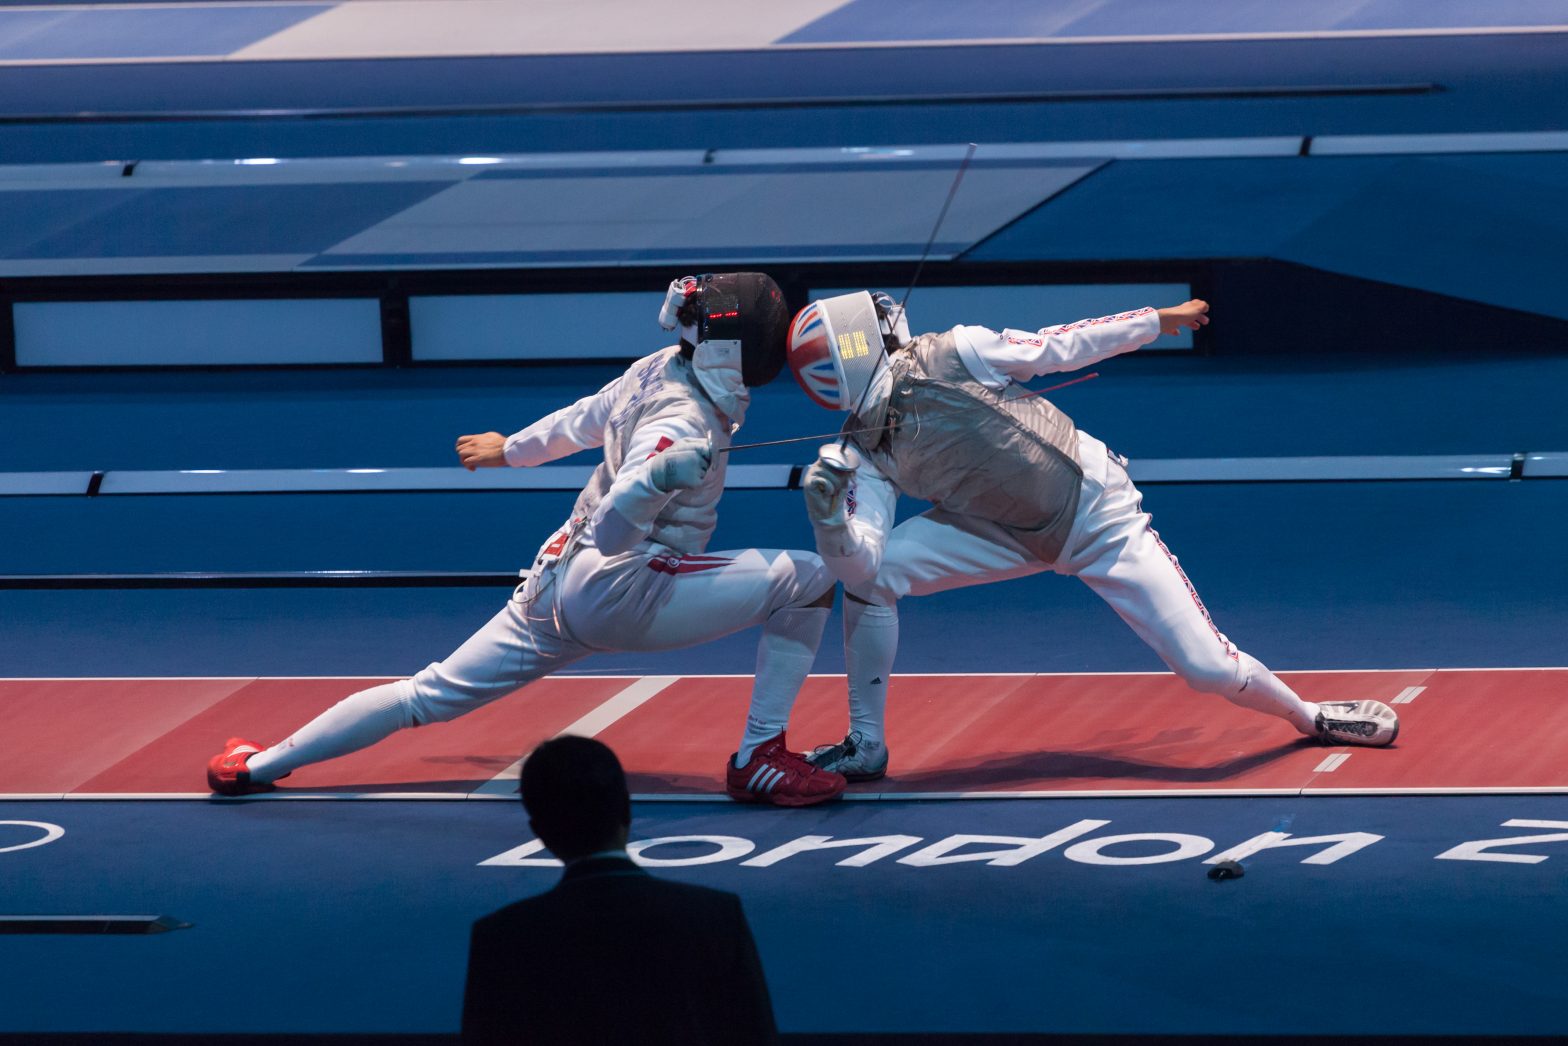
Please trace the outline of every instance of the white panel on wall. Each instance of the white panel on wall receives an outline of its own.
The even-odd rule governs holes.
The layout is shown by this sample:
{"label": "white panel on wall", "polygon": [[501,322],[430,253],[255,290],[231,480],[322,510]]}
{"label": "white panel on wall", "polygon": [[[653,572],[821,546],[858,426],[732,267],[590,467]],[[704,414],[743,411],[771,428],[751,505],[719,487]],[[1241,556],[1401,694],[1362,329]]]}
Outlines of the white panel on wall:
{"label": "white panel on wall", "polygon": [[1362,135],[1335,135],[1314,137],[1311,146],[1312,156],[1345,155],[1375,155],[1561,151],[1568,148],[1568,132],[1557,131],[1454,134]]}
{"label": "white panel on wall", "polygon": [[[914,333],[941,331],[963,324],[1030,330],[1151,306],[1158,308],[1180,304],[1192,297],[1190,284],[1162,284],[919,286],[909,300],[910,329]],[[1178,336],[1163,336],[1143,350],[1191,350],[1193,333],[1183,330]],[[865,289],[886,291],[897,299],[905,294],[905,286],[862,288],[813,288],[809,295],[814,299]]]}
{"label": "white panel on wall", "polygon": [[637,358],[678,341],[678,336],[659,327],[656,319],[664,298],[663,292],[643,292],[492,295],[418,296],[409,300],[414,359],[419,360],[463,360]]}
{"label": "white panel on wall", "polygon": [[[691,171],[628,171],[600,178],[572,172],[527,172],[528,178],[504,172],[460,182],[334,245],[321,258],[338,266],[362,258],[383,266],[388,258],[474,254],[496,263],[560,266],[650,264],[704,265],[728,258],[749,261],[919,258],[954,176],[947,165],[885,163],[863,168],[805,164],[797,166],[741,163],[727,169],[708,164]],[[1071,163],[1043,160],[1032,166],[972,167],[945,220],[931,256],[950,258],[1096,169],[1101,160]]]}
{"label": "white panel on wall", "polygon": [[17,302],[14,307],[17,364],[23,366],[99,366],[378,363],[382,358],[379,304],[375,299],[45,302]]}

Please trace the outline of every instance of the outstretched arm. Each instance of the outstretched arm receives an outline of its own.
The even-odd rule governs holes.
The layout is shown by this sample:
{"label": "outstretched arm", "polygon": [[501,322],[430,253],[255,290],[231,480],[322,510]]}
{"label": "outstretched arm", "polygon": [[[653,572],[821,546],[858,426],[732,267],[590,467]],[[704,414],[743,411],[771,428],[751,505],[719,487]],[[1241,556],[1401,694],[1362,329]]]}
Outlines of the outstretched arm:
{"label": "outstretched arm", "polygon": [[594,394],[552,413],[506,438],[496,432],[460,436],[455,445],[462,465],[471,471],[481,467],[531,467],[547,463],[579,451],[602,445],[606,426],[620,378],[618,377]]}
{"label": "outstretched arm", "polygon": [[963,325],[955,330],[960,356],[977,379],[990,386],[1001,389],[1009,380],[1022,381],[1049,373],[1074,370],[1138,348],[1154,340],[1162,333],[1172,334],[1185,327],[1196,328],[1207,323],[1208,303],[1195,299],[1178,306],[1158,310],[1148,307],[1115,315],[1084,320],[1031,332],[1008,329],[999,333],[983,327]]}

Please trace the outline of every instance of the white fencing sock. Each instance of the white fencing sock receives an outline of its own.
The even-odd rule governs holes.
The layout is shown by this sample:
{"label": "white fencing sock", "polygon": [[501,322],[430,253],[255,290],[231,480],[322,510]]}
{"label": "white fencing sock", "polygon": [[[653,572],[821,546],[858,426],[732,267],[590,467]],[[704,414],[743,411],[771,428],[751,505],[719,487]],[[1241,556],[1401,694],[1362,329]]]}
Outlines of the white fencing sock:
{"label": "white fencing sock", "polygon": [[744,734],[736,755],[735,766],[746,766],[756,748],[785,730],[796,697],[814,662],[829,612],[829,607],[799,607],[777,610],[765,622],[759,642],[754,686]]}
{"label": "white fencing sock", "polygon": [[247,765],[253,781],[264,783],[275,781],[298,767],[351,753],[381,740],[398,730],[412,725],[412,716],[403,698],[409,683],[404,680],[370,688],[350,695],[309,722],[284,741],[249,758]]}
{"label": "white fencing sock", "polygon": [[1317,736],[1316,719],[1319,710],[1316,704],[1304,701],[1265,666],[1243,651],[1239,656],[1242,663],[1245,682],[1239,693],[1224,695],[1233,703],[1246,708],[1287,719],[1302,733],[1308,736]]}
{"label": "white fencing sock", "polygon": [[859,732],[865,742],[875,744],[884,741],[884,724],[887,687],[898,646],[899,625],[896,605],[888,607],[860,602],[847,597],[844,601],[844,638],[851,730]]}

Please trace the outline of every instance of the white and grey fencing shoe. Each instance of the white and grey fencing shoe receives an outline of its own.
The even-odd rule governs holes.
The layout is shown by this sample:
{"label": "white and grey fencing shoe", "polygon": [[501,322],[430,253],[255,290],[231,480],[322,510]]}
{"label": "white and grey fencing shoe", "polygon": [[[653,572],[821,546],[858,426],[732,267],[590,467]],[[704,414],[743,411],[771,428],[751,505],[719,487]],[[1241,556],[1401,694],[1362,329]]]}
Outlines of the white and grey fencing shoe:
{"label": "white and grey fencing shoe", "polygon": [[1316,722],[1318,738],[1329,744],[1373,746],[1387,746],[1395,740],[1399,731],[1399,722],[1396,712],[1386,704],[1371,700],[1340,702],[1320,702]]}
{"label": "white and grey fencing shoe", "polygon": [[881,779],[885,776],[889,758],[886,742],[867,742],[858,731],[852,731],[844,740],[836,744],[816,747],[807,757],[808,762],[819,768],[840,774],[850,782],[861,782]]}

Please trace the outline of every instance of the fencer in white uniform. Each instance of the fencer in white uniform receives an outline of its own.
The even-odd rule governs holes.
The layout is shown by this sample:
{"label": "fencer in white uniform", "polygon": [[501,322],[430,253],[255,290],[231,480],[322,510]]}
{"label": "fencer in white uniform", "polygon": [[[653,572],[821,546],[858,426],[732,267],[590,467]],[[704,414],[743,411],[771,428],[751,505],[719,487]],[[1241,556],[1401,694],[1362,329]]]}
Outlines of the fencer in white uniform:
{"label": "fencer in white uniform", "polygon": [[[821,406],[849,411],[842,443],[826,447],[804,476],[808,511],[825,564],[845,585],[845,641],[851,720],[849,737],[813,752],[812,760],[855,781],[882,777],[888,758],[883,725],[887,685],[897,649],[899,600],[1051,570],[1083,580],[1191,687],[1286,720],[1302,734],[1337,744],[1387,745],[1399,730],[1394,710],[1376,701],[1309,703],[1219,631],[1184,571],[1153,527],[1121,458],[1044,399],[1017,384],[1053,372],[1071,371],[1137,348],[1166,333],[1207,324],[1208,304],[1195,300],[1166,310],[1150,308],[1033,331],[964,326],[911,338],[899,307],[886,296],[861,292],[813,302],[792,324],[789,363],[808,395]],[[895,503],[900,492],[932,502],[931,509],[894,527]]]}
{"label": "fencer in white uniform", "polygon": [[750,715],[738,751],[726,765],[729,794],[740,800],[804,806],[834,798],[843,790],[843,777],[814,767],[786,748],[783,731],[796,693],[811,668],[831,603],[835,581],[812,552],[756,549],[714,553],[704,551],[715,527],[731,437],[744,419],[752,388],[772,380],[783,367],[788,314],[776,283],[763,274],[739,273],[683,278],[672,283],[660,320],[668,328],[681,327],[682,342],[642,359],[597,392],[507,437],[492,433],[461,437],[456,447],[464,466],[535,466],[602,445],[604,456],[563,527],[545,542],[511,601],[457,651],[408,678],[354,693],[271,748],[234,738],[209,762],[209,785],[222,795],[261,791],[300,766],[348,754],[402,729],[451,720],[596,652],[661,650],[699,644],[757,624],[762,626]]}

